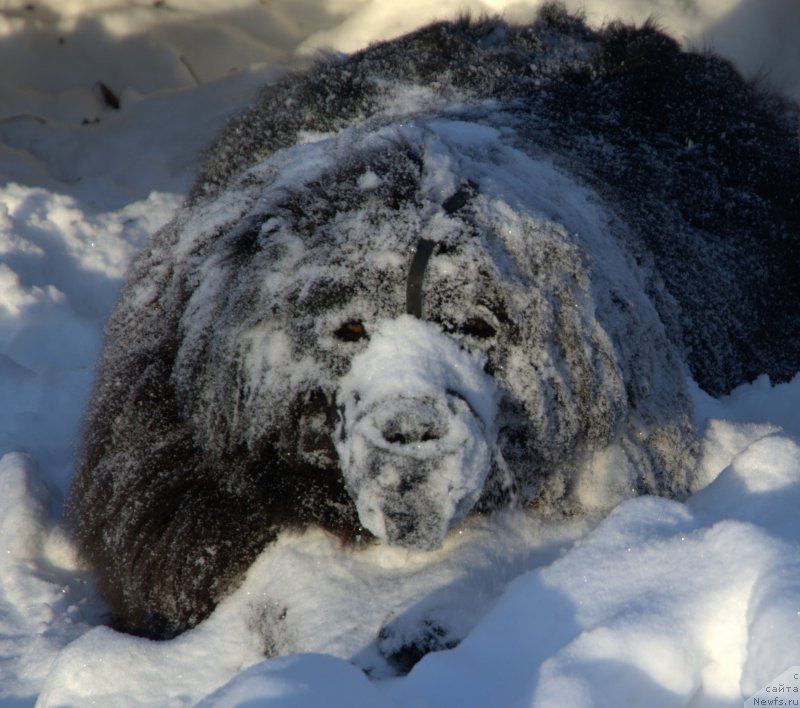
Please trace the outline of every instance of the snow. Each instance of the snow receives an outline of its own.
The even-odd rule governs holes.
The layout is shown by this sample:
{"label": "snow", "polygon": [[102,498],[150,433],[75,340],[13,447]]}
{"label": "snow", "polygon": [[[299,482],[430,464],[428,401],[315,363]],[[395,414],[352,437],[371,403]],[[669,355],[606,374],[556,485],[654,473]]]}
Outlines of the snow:
{"label": "snow", "polygon": [[[483,492],[496,440],[496,384],[483,370],[484,359],[471,356],[436,326],[408,315],[384,322],[371,338],[368,347],[354,357],[352,367],[341,383],[338,403],[343,409],[343,421],[337,445],[340,460],[345,461],[345,482],[366,528],[379,538],[411,547],[431,549],[440,547],[448,530],[465,517]],[[395,526],[387,509],[420,519],[411,535],[404,532],[402,522]],[[436,472],[412,484],[419,489],[411,496],[401,491],[421,470]]]}
{"label": "snow", "polygon": [[[684,504],[656,498],[628,499],[607,516],[554,522],[509,513],[467,525],[432,553],[376,546],[354,555],[319,532],[283,536],[258,559],[241,587],[199,628],[160,644],[116,633],[101,625],[103,610],[62,526],[61,513],[82,408],[88,395],[105,322],[131,257],[179,205],[200,162],[201,149],[259,86],[287,69],[304,66],[321,48],[348,51],[465,9],[526,19],[537,4],[502,0],[389,3],[384,0],[346,0],[260,3],[255,0],[146,3],[121,0],[0,1],[0,455],[0,705],[242,705],[251,702],[279,706],[556,705],[735,706],[800,662],[800,377],[775,387],[764,377],[717,400],[693,388],[697,421],[705,430],[698,491]],[[800,98],[800,7],[792,0],[607,0],[590,4],[588,17],[596,22],[619,16],[640,21],[652,12],[688,46],[717,47],[745,70]],[[443,648],[451,638],[467,637],[455,648],[426,655],[406,677],[393,678],[373,639],[382,627],[383,649],[402,648],[406,631],[426,620]],[[120,98],[121,111],[105,104],[97,91],[100,80]],[[275,628],[272,648],[260,645],[259,622]],[[483,389],[473,406],[488,405],[491,393]],[[375,189],[374,175],[363,175],[361,189]],[[263,661],[265,648],[286,656]],[[309,136],[308,157],[321,136]]]}

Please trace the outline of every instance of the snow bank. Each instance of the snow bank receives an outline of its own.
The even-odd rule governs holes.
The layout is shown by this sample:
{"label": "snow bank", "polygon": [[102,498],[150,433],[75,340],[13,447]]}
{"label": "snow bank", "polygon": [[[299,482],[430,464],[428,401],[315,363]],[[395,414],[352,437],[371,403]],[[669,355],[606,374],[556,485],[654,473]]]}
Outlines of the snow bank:
{"label": "snow bank", "polygon": [[245,705],[255,701],[260,705],[279,705],[285,708],[302,708],[310,706],[325,706],[329,708],[380,708],[393,705],[383,698],[379,690],[354,666],[325,655],[308,654],[282,658],[256,666],[242,673],[235,682],[215,693],[199,703],[198,707],[219,708]]}
{"label": "snow bank", "polygon": [[[517,515],[467,527],[437,555],[380,547],[353,557],[320,532],[281,538],[252,568],[245,583],[203,625],[170,642],[154,643],[95,628],[58,653],[52,646],[44,658],[54,662],[39,699],[39,705],[87,705],[95,701],[123,705],[187,705],[234,676],[202,704],[225,706],[246,704],[318,706],[340,699],[353,705],[572,705],[722,706],[739,704],[794,663],[800,650],[800,538],[794,513],[800,501],[800,446],[773,425],[710,420],[704,445],[717,451],[706,458],[704,475],[716,478],[684,505],[662,499],[638,498],[624,503],[591,530],[593,522],[544,524]],[[456,649],[426,655],[406,678],[387,680],[375,640],[378,627],[388,628],[383,640],[389,641],[431,616],[465,639]],[[258,622],[272,623],[276,650],[291,655],[295,646],[316,647],[316,652],[259,662]],[[796,390],[797,379],[792,383],[760,391],[770,407],[781,409]],[[27,520],[37,495],[29,491],[15,497]],[[734,401],[717,403],[730,419],[740,414]],[[14,545],[35,554],[19,532]],[[6,467],[22,467],[24,458],[11,458]],[[375,678],[371,684],[359,666]]]}
{"label": "snow bank", "polygon": [[77,564],[71,545],[62,530],[51,520],[55,510],[51,493],[43,482],[36,465],[29,456],[10,452],[0,459],[0,592],[0,702],[12,699],[32,702],[38,693],[56,655],[67,643],[84,633],[97,619],[86,599],[86,575]]}
{"label": "snow bank", "polygon": [[[663,499],[641,498],[625,502],[561,557],[514,579],[458,648],[425,656],[406,678],[374,683],[376,691],[366,696],[372,705],[549,706],[639,705],[656,706],[736,706],[793,664],[800,653],[800,617],[798,603],[800,550],[795,510],[800,502],[800,445],[782,434],[756,435],[713,482],[683,505]],[[208,705],[240,705],[256,696],[266,705],[321,705],[317,672],[322,669],[320,656],[302,655],[256,665],[208,699]],[[323,669],[347,683],[341,689],[361,696],[363,679],[343,661],[338,666],[327,659]],[[748,428],[716,420],[713,439],[740,449]],[[772,389],[776,402],[786,394],[787,387]]]}
{"label": "snow bank", "polygon": [[102,328],[132,253],[143,245],[149,233],[163,223],[177,203],[176,196],[154,192],[147,198],[112,211],[101,211],[70,195],[10,183],[0,188],[0,389],[4,406],[0,409],[0,451],[19,450],[35,451],[36,458],[62,490],[66,486],[78,419],[91,385],[94,363],[102,337]]}
{"label": "snow bank", "polygon": [[[204,625],[169,643],[155,644],[97,627],[104,610],[93,595],[90,575],[76,562],[59,520],[78,419],[89,388],[103,324],[131,255],[170,214],[188,187],[202,146],[274,71],[302,64],[322,46],[346,50],[413,28],[433,16],[430,4],[358,0],[258,3],[253,0],[149,3],[107,0],[0,0],[0,396],[0,613],[0,703],[15,705],[153,705],[189,705],[210,694],[204,705],[423,705],[561,705],[734,706],[800,659],[800,529],[796,514],[800,497],[800,379],[772,388],[764,378],[718,401],[696,392],[697,417],[707,421],[701,489],[685,505],[645,498],[628,501],[595,527],[592,519],[554,527],[501,516],[493,527],[473,526],[426,562],[412,552],[375,551],[356,562],[319,535],[287,536],[256,564],[244,585]],[[800,97],[800,10],[793,0],[696,0],[606,0],[590,5],[593,22],[619,16],[639,20],[652,13],[689,45],[718,47],[748,72],[766,71],[769,80]],[[426,656],[405,678],[384,680],[374,630],[389,626],[385,641],[402,641],[402,628],[432,614],[466,639],[456,648]],[[254,624],[275,621],[275,644],[284,652],[314,640],[318,651],[261,662]],[[522,18],[538,3],[437,3],[436,13],[500,11]],[[122,102],[120,112],[104,101],[98,80],[110,87]],[[267,597],[275,614],[254,616],[253,606]],[[266,563],[279,569],[267,578],[258,572]],[[349,660],[372,671],[372,683]]]}

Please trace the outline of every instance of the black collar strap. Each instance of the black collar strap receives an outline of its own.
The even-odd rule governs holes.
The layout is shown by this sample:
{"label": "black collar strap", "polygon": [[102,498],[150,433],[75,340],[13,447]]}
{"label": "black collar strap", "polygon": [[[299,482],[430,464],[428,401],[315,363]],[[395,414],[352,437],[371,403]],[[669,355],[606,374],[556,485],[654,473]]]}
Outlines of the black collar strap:
{"label": "black collar strap", "polygon": [[[426,267],[435,247],[437,242],[424,238],[420,238],[409,268],[406,293],[406,312],[422,320],[422,289]],[[443,202],[442,208],[450,216],[462,209],[478,191],[477,185],[471,181],[467,181],[456,192]]]}
{"label": "black collar strap", "polygon": [[431,239],[420,238],[409,268],[406,292],[406,312],[422,320],[422,289],[426,267],[429,260],[437,243]]}

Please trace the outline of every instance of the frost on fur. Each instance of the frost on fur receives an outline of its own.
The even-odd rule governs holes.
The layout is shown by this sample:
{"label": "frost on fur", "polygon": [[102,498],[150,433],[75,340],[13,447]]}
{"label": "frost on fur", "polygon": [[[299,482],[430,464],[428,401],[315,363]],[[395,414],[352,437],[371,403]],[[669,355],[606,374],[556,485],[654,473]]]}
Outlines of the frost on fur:
{"label": "frost on fur", "polygon": [[795,115],[777,99],[757,93],[718,58],[687,53],[649,24],[639,29],[615,24],[596,32],[553,5],[531,26],[511,27],[497,20],[438,24],[276,83],[219,137],[185,206],[135,261],[110,323],[68,507],[78,543],[97,568],[118,627],[155,637],[172,636],[204,618],[270,541],[284,529],[320,526],[351,544],[370,541],[430,550],[469,515],[517,504],[542,515],[603,511],[632,494],[653,493],[682,498],[690,489],[696,444],[685,386],[688,373],[715,395],[765,372],[780,381],[800,369],[797,259],[799,159]]}

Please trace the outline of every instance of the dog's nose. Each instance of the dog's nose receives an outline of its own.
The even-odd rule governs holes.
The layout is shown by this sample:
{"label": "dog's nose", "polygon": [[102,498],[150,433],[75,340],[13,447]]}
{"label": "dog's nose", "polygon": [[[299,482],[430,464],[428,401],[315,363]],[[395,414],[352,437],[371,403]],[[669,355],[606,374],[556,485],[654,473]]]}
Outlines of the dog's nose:
{"label": "dog's nose", "polygon": [[392,412],[380,423],[380,432],[386,442],[399,445],[409,445],[438,440],[447,434],[447,422],[443,411],[431,401],[415,399],[405,399],[395,405],[387,407]]}

